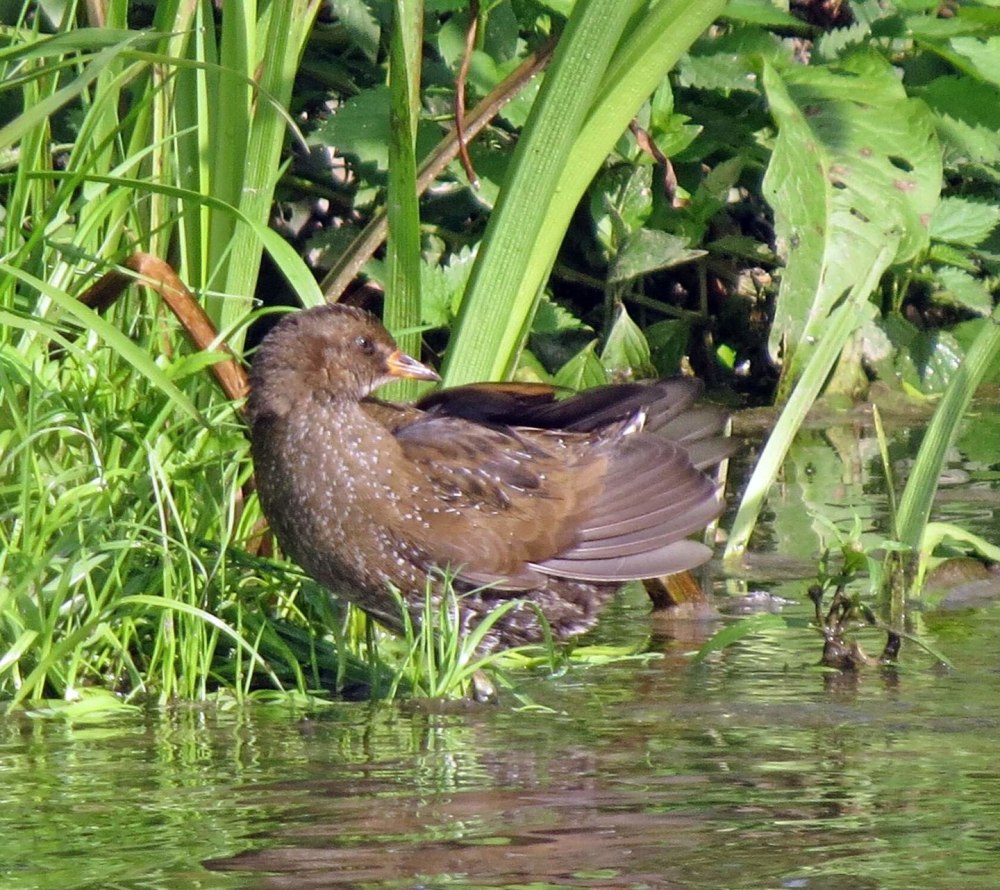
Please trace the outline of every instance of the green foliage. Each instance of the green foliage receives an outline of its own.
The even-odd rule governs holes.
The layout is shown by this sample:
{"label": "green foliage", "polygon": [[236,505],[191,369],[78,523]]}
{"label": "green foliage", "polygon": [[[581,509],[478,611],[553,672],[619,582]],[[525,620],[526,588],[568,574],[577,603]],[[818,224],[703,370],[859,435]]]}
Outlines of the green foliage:
{"label": "green foliage", "polygon": [[800,377],[835,305],[856,280],[859,268],[867,270],[879,262],[872,286],[891,264],[910,260],[927,247],[927,220],[937,204],[941,181],[941,157],[930,116],[921,102],[909,99],[889,65],[876,55],[854,55],[836,68],[814,67],[787,70],[782,78],[771,66],[764,67],[764,85],[779,134],[762,188],[775,212],[775,231],[780,252],[787,258],[770,335],[772,353],[783,350],[784,393]]}

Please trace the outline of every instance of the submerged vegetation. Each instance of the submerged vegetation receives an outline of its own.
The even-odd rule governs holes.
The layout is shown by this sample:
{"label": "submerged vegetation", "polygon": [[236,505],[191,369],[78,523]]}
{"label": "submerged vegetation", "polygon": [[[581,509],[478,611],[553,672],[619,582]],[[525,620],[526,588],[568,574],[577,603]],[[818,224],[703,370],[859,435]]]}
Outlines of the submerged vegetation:
{"label": "submerged vegetation", "polygon": [[[683,362],[738,404],[777,403],[781,410],[732,520],[726,557],[738,565],[791,442],[818,398],[833,404],[869,397],[937,406],[894,513],[890,557],[919,583],[934,543],[945,536],[995,560],[995,544],[927,521],[941,468],[977,387],[1000,376],[1000,235],[1000,14],[991,2],[782,3],[778,0],[616,0],[457,2],[273,0],[267,4],[81,3],[0,4],[0,700],[18,706],[59,699],[110,707],[133,701],[361,689],[377,695],[465,690],[476,667],[475,642],[447,635],[391,641],[270,553],[254,490],[237,384],[222,392],[211,372],[250,352],[273,306],[347,297],[377,305],[408,351],[440,354],[447,383],[506,376],[583,388],[616,379],[674,373]],[[163,287],[138,255],[167,261],[204,311],[208,325],[162,301]],[[1000,433],[986,417],[976,459],[995,466]],[[901,621],[893,596],[876,601],[881,621]],[[122,277],[114,299],[93,299],[111,275]],[[466,148],[454,127],[456,91]]]}

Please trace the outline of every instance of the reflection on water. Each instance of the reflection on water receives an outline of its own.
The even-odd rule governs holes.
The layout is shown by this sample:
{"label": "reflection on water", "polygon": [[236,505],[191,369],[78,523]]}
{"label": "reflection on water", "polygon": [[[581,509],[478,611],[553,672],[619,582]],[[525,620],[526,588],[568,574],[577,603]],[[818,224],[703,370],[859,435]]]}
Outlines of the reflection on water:
{"label": "reflection on water", "polygon": [[[900,669],[841,676],[816,669],[820,641],[808,627],[807,581],[789,580],[788,563],[762,586],[788,601],[789,627],[768,629],[694,666],[688,655],[718,625],[651,620],[637,599],[611,612],[599,632],[609,639],[649,635],[660,659],[572,669],[560,678],[525,678],[525,692],[543,708],[517,711],[512,704],[436,709],[345,704],[310,713],[260,706],[239,710],[185,708],[93,725],[17,717],[0,722],[0,888],[252,888],[371,887],[829,888],[994,887],[1000,860],[1000,772],[996,766],[1000,730],[999,607],[916,613],[917,629],[955,662],[955,670],[943,671],[914,647],[905,648]],[[770,503],[780,516],[767,533],[786,557],[814,556],[817,540],[802,540],[810,503],[863,504],[867,534],[877,531],[865,461],[831,461],[828,442],[807,440]],[[977,531],[995,536],[996,504],[987,480],[960,509],[984,523]],[[797,523],[799,551],[785,543]]]}
{"label": "reflection on water", "polygon": [[346,704],[309,717],[263,708],[231,713],[188,710],[94,728],[22,720],[5,723],[0,754],[0,869],[3,887],[572,887],[993,887],[1000,854],[1000,773],[995,766],[1000,714],[995,648],[1000,610],[970,618],[947,613],[939,622],[967,622],[953,672],[941,672],[917,656],[897,673],[831,678],[815,669],[816,642],[805,629],[747,641],[697,669],[668,650],[663,661],[576,670],[564,679],[536,681],[532,693],[557,713],[473,705],[450,713]]}

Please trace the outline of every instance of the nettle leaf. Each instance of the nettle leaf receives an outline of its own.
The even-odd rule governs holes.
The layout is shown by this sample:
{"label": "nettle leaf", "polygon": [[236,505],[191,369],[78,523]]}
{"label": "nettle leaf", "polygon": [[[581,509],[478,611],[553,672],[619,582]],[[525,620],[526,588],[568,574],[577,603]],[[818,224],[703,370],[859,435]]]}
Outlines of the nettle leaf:
{"label": "nettle leaf", "polygon": [[737,27],[728,34],[698,41],[687,55],[682,58],[677,67],[677,78],[681,85],[709,91],[745,91],[760,93],[759,71],[760,59],[782,64],[791,63],[791,48],[772,33],[755,27]]}
{"label": "nettle leaf", "polygon": [[608,272],[608,282],[613,283],[621,283],[639,278],[652,272],[684,264],[705,255],[708,251],[689,248],[689,239],[653,229],[640,229],[627,236]]}
{"label": "nettle leaf", "polygon": [[1000,37],[993,36],[983,40],[973,36],[953,37],[950,42],[951,49],[969,62],[977,74],[985,80],[995,85],[1000,85]]}
{"label": "nettle leaf", "polygon": [[947,149],[947,162],[952,163],[994,163],[1000,160],[1000,108],[996,88],[971,77],[948,76],[935,79],[920,94],[937,116],[937,130]]}
{"label": "nettle leaf", "polygon": [[867,22],[859,21],[847,27],[837,28],[822,34],[816,43],[818,56],[826,60],[832,60],[843,56],[846,50],[864,42],[869,36],[871,32],[871,25]]}
{"label": "nettle leaf", "polygon": [[590,330],[590,327],[562,306],[543,295],[538,304],[532,324],[532,332],[538,334],[555,334],[567,331],[582,330]]}
{"label": "nettle leaf", "polygon": [[601,361],[596,354],[597,341],[593,341],[562,366],[552,379],[555,384],[577,391],[591,388],[608,383],[608,376]]}
{"label": "nettle leaf", "polygon": [[601,357],[601,364],[610,373],[618,376],[639,377],[655,377],[656,371],[651,359],[649,345],[642,331],[631,318],[624,306],[620,304],[616,319],[608,336]]}
{"label": "nettle leaf", "polygon": [[476,249],[465,246],[457,253],[452,255],[446,265],[438,265],[422,261],[420,266],[421,280],[421,316],[424,323],[437,327],[445,327],[451,324],[457,312],[476,254]]}
{"label": "nettle leaf", "polygon": [[937,240],[971,247],[982,243],[990,235],[1000,219],[1000,206],[959,197],[944,197],[933,211],[930,222],[930,237]]}
{"label": "nettle leaf", "polygon": [[[340,154],[354,158],[362,164],[384,171],[388,168],[388,145],[391,140],[390,125],[390,103],[389,88],[383,84],[363,91],[350,99],[319,127],[310,138],[310,143],[331,146]],[[417,136],[417,158],[426,156],[440,137],[434,126],[421,121]]]}
{"label": "nettle leaf", "polygon": [[374,16],[366,3],[361,0],[332,0],[331,5],[340,23],[356,45],[363,53],[368,60],[374,62],[377,56],[381,32],[379,22]]}
{"label": "nettle leaf", "polygon": [[893,68],[879,56],[865,54],[852,57],[838,67],[794,68],[781,73],[765,63],[764,86],[779,133],[762,188],[774,211],[777,248],[785,263],[768,347],[776,358],[784,342],[787,384],[794,382],[835,305],[865,271],[912,259],[929,244],[927,222],[937,203],[942,181],[941,153],[929,111],[921,101],[908,98]]}
{"label": "nettle leaf", "polygon": [[388,168],[388,146],[390,139],[389,104],[389,87],[380,85],[363,91],[346,102],[326,121],[315,132],[310,141],[332,146],[341,154],[355,157],[363,163],[370,163],[382,171]]}
{"label": "nettle leaf", "polygon": [[928,258],[933,262],[948,266],[952,266],[974,273],[979,272],[979,267],[973,258],[969,256],[968,251],[940,242],[931,243]]}
{"label": "nettle leaf", "polygon": [[934,295],[937,300],[945,298],[956,304],[983,316],[989,316],[993,309],[993,299],[991,294],[982,282],[963,270],[953,267],[947,266],[934,271],[934,276],[942,289]]}

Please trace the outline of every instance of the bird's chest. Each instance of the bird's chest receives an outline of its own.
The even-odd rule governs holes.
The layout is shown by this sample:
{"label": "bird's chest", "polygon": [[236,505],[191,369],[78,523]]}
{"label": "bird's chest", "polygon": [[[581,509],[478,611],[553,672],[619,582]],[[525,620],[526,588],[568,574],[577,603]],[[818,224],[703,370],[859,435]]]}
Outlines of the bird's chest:
{"label": "bird's chest", "polygon": [[389,432],[376,425],[365,425],[356,418],[326,414],[273,430],[269,443],[256,454],[260,495],[264,509],[283,549],[302,567],[328,584],[347,583],[358,588],[391,581],[399,586],[408,582],[405,569],[420,557],[403,533],[401,495],[407,484]]}

